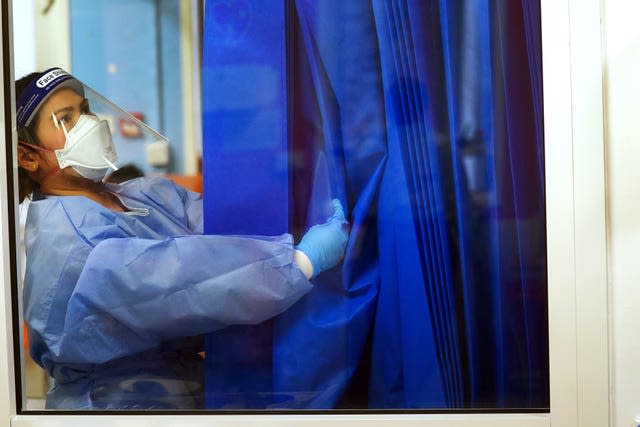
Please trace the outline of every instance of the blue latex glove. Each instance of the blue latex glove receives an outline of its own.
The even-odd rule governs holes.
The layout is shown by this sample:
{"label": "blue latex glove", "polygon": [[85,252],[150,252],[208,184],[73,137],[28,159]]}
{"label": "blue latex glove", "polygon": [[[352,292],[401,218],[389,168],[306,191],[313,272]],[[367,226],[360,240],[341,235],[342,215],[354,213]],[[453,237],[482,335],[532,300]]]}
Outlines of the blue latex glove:
{"label": "blue latex glove", "polygon": [[342,205],[338,199],[332,200],[333,214],[325,223],[312,226],[305,234],[297,248],[305,254],[309,259],[313,267],[312,277],[317,275],[326,270],[335,266],[342,260],[348,239],[347,221],[346,221]]}

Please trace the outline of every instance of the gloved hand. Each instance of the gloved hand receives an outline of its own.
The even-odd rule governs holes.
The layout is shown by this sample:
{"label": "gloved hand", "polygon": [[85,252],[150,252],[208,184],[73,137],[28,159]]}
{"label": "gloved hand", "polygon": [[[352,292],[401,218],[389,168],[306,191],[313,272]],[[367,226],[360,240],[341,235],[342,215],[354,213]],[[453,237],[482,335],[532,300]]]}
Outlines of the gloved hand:
{"label": "gloved hand", "polygon": [[326,270],[335,266],[342,260],[348,239],[347,221],[346,221],[342,205],[338,199],[334,199],[332,202],[334,213],[325,223],[312,226],[305,234],[302,238],[300,243],[297,247],[298,250],[303,252],[309,259],[313,268],[311,274],[311,278]]}

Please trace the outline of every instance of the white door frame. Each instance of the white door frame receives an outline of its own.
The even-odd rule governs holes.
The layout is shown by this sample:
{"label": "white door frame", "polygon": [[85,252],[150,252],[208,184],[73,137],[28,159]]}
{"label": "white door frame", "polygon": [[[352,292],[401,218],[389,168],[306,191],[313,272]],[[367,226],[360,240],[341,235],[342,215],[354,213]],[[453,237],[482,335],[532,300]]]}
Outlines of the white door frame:
{"label": "white door frame", "polygon": [[[608,308],[607,287],[607,242],[606,235],[601,36],[599,0],[542,0],[543,81],[544,87],[549,298],[551,412],[547,414],[448,414],[338,415],[210,415],[206,416],[166,415],[128,415],[116,416],[16,414],[11,295],[11,280],[12,263],[9,257],[12,239],[16,238],[14,229],[9,227],[8,174],[16,174],[16,160],[13,152],[12,169],[6,169],[7,143],[15,144],[15,119],[6,111],[10,106],[0,104],[0,129],[11,128],[10,139],[6,130],[0,144],[0,275],[4,283],[0,297],[0,321],[4,321],[5,333],[0,335],[0,367],[0,394],[10,399],[0,399],[0,427],[55,426],[195,426],[306,425],[319,426],[337,422],[344,426],[392,425],[442,427],[493,426],[556,427],[601,427],[610,425]],[[0,3],[3,42],[0,46],[5,65],[12,54],[11,47],[11,0]],[[0,74],[0,96],[4,97],[4,81],[14,81],[12,69]]]}

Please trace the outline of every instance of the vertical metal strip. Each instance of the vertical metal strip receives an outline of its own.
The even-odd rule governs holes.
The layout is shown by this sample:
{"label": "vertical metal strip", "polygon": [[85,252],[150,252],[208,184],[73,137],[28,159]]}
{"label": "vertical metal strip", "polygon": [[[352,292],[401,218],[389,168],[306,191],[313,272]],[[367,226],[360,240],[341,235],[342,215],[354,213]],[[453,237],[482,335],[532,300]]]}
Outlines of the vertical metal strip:
{"label": "vertical metal strip", "polygon": [[16,191],[17,187],[15,179],[16,174],[14,146],[14,132],[16,128],[14,114],[14,96],[13,52],[12,9],[11,0],[3,0],[1,6],[2,47],[3,65],[2,72],[5,152],[7,183],[6,181],[7,207],[6,211],[9,235],[5,237],[9,240],[8,251],[10,271],[11,316],[13,352],[8,348],[9,355],[13,354],[15,390],[15,402],[18,413],[22,411],[23,396],[22,391],[21,352],[21,341],[20,302],[18,292],[17,227],[17,196]]}

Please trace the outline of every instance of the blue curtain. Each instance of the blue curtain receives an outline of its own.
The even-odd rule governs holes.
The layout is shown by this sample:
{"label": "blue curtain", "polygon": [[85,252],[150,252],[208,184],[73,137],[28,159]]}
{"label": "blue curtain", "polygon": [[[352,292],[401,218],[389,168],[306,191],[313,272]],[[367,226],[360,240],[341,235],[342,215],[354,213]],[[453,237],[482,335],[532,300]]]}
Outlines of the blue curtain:
{"label": "blue curtain", "polygon": [[[343,265],[317,277],[314,290],[287,312],[268,323],[268,333],[252,334],[240,327],[208,338],[207,405],[212,408],[247,407],[288,408],[548,408],[548,372],[544,172],[539,2],[531,0],[386,1],[289,0],[280,11],[285,24],[277,43],[287,54],[279,69],[284,73],[286,94],[282,101],[288,169],[286,178],[288,231],[299,238],[307,227],[323,219],[322,200],[338,196],[350,213],[351,237]],[[230,167],[219,146],[232,146],[239,123],[225,110],[216,109],[215,124],[206,125],[208,114],[205,104],[205,188],[206,222],[222,224],[219,198],[231,199],[234,207],[250,201],[254,177],[247,175],[218,190],[220,180],[207,178],[207,170]],[[204,44],[204,96],[215,96],[224,86],[216,72],[221,60],[208,66],[207,57],[221,54]],[[246,7],[246,1],[206,1],[205,38],[213,26],[210,11],[223,3],[229,9]],[[256,349],[267,355],[244,364],[230,363],[238,354]],[[256,219],[256,212],[234,210],[234,221],[243,215]],[[271,19],[255,12],[252,20]]]}

